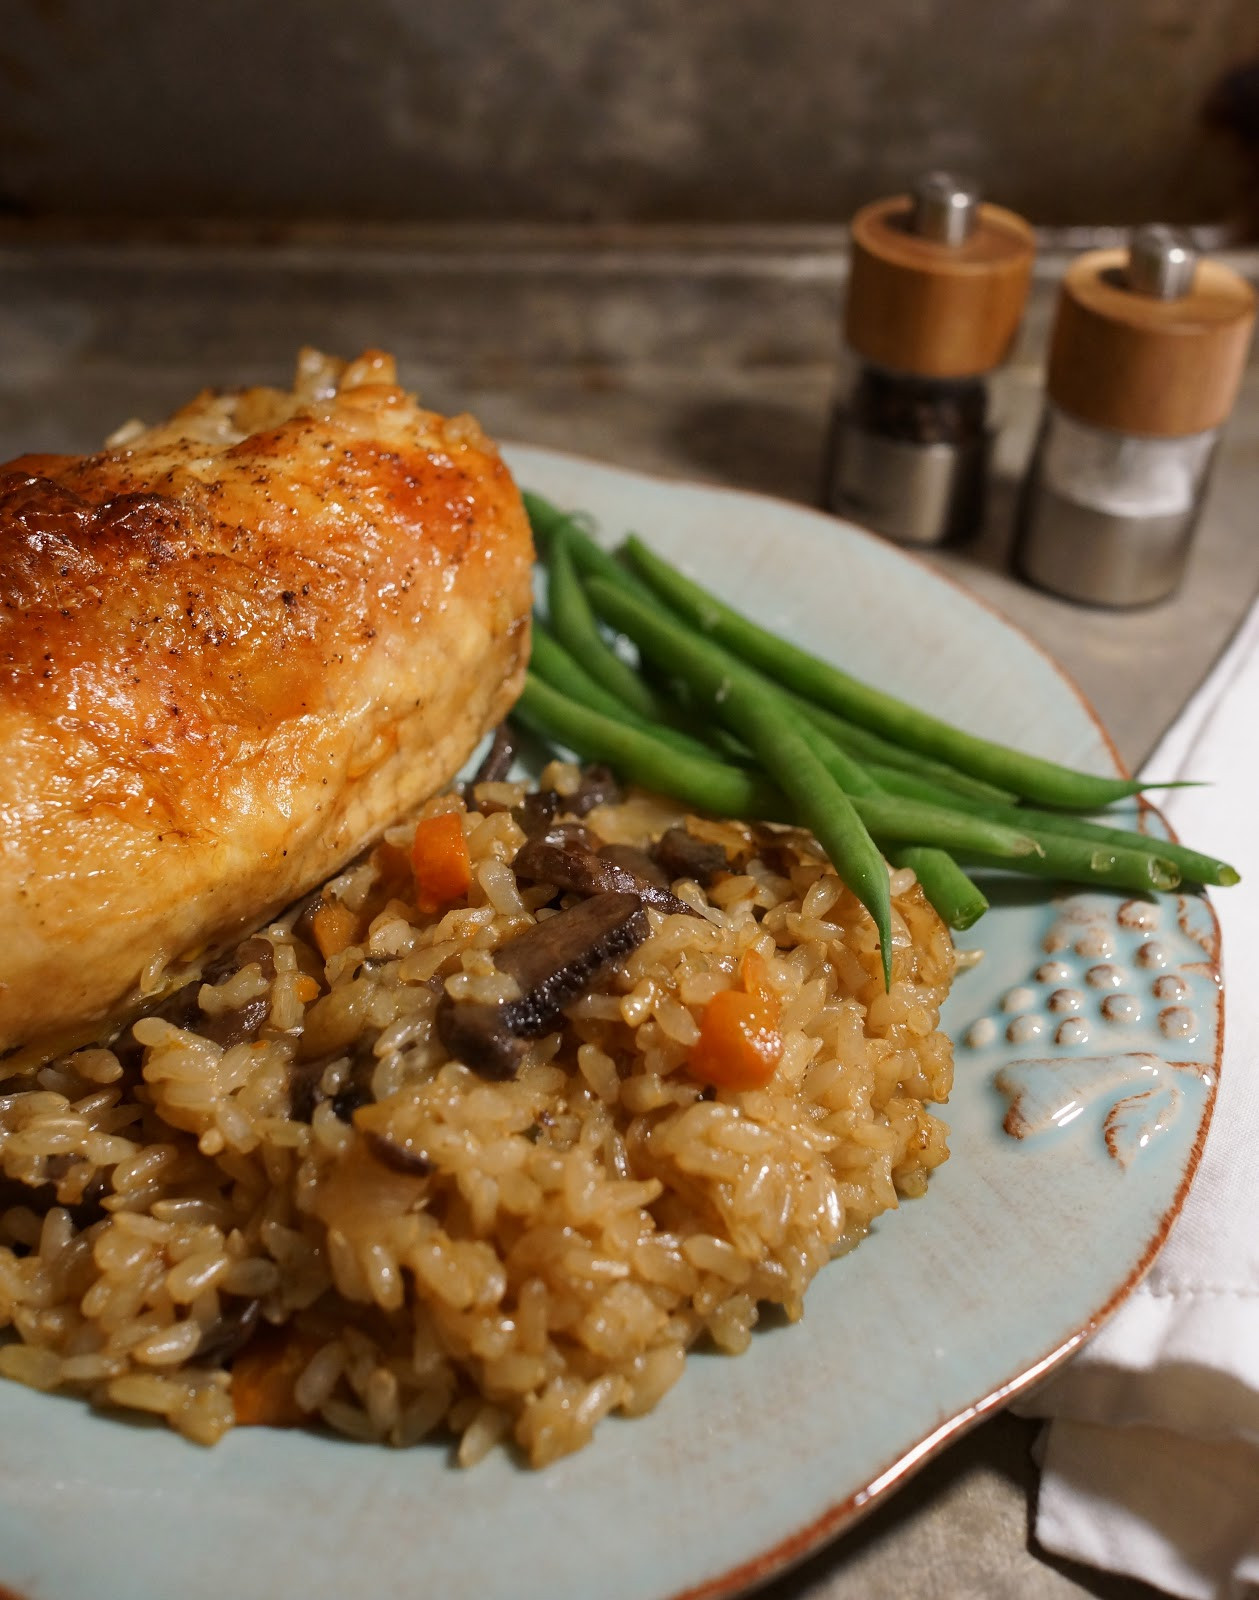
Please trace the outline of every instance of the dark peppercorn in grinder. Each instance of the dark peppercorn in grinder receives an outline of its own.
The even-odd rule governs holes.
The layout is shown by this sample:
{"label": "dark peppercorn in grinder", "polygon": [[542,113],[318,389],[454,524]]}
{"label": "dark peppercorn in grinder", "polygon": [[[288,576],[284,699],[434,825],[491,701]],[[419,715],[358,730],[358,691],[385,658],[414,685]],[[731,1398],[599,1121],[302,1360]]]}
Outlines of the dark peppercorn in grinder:
{"label": "dark peppercorn in grinder", "polygon": [[1034,235],[1022,217],[981,201],[975,188],[942,172],[924,176],[912,194],[879,201],[858,212],[852,223],[852,262],[844,325],[850,374],[834,413],[825,498],[832,509],[904,544],[930,545],[975,532],[983,516],[991,438],[986,376],[1006,358],[1022,318],[1034,253]]}

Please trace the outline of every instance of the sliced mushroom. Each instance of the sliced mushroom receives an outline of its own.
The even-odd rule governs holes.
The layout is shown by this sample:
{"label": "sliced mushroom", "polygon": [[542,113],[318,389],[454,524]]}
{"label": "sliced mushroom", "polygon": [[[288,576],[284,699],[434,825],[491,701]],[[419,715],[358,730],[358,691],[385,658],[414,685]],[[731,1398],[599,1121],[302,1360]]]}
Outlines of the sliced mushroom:
{"label": "sliced mushroom", "polygon": [[729,870],[730,860],[724,848],[714,841],[698,839],[683,826],[675,825],[667,830],[653,848],[652,854],[671,882],[683,878],[690,879],[707,888],[718,873]]}
{"label": "sliced mushroom", "polygon": [[226,1049],[240,1043],[254,1040],[270,1014],[270,998],[264,995],[252,998],[238,1008],[213,1016],[199,1019],[198,1031]]}
{"label": "sliced mushroom", "polygon": [[491,745],[471,780],[471,788],[482,782],[498,782],[506,779],[513,763],[516,747],[514,731],[509,723],[504,722],[496,728]]}
{"label": "sliced mushroom", "polygon": [[672,879],[646,851],[632,845],[614,843],[601,846],[597,851],[599,857],[633,874],[637,878],[667,891],[670,887]]}
{"label": "sliced mushroom", "polygon": [[389,1170],[409,1176],[427,1176],[432,1170],[432,1161],[423,1151],[410,1149],[373,1130],[367,1130],[364,1134],[367,1147],[372,1156]]}
{"label": "sliced mushroom", "polygon": [[[289,1068],[290,1117],[295,1121],[310,1122],[318,1105],[328,1098],[321,1086],[323,1075],[333,1061],[344,1058],[349,1052],[339,1051],[306,1061],[294,1061]],[[372,1102],[371,1081],[376,1062],[370,1042],[360,1041],[353,1051],[348,1079],[330,1099],[334,1113],[342,1122],[349,1122],[356,1108]]]}
{"label": "sliced mushroom", "polygon": [[483,1077],[496,1080],[504,1080],[515,1076],[527,1049],[530,1035],[518,1026],[506,1003],[497,1005],[455,1001],[445,998],[439,1004],[435,1019],[438,1036],[452,1057]]}
{"label": "sliced mushroom", "polygon": [[292,928],[294,936],[309,947],[314,947],[313,921],[316,914],[325,903],[322,888],[304,898],[299,904]]}
{"label": "sliced mushroom", "polygon": [[181,987],[170,995],[151,1013],[183,1029],[193,1029],[225,1048],[255,1038],[269,1015],[270,999],[266,996],[257,996],[246,1001],[240,1007],[212,1016],[202,1014],[197,1000],[204,980],[197,980]]}
{"label": "sliced mushroom", "polygon": [[592,853],[598,853],[601,842],[595,833],[583,823],[575,820],[567,820],[554,823],[537,837],[549,844],[588,850]]}
{"label": "sliced mushroom", "polygon": [[495,952],[495,965],[517,981],[522,992],[521,999],[505,1003],[520,1015],[537,1013],[539,1034],[553,1025],[560,1009],[584,991],[600,966],[629,952],[647,937],[649,929],[638,894],[623,891],[602,893],[538,922]]}
{"label": "sliced mushroom", "polygon": [[175,1027],[186,1029],[196,1026],[201,1017],[198,1001],[202,980],[198,979],[185,984],[169,994],[155,1007],[148,1014],[169,1022]]}
{"label": "sliced mushroom", "polygon": [[[268,939],[256,936],[243,942],[239,947],[218,957],[205,968],[201,977],[184,984],[167,995],[144,1015],[158,1017],[181,1029],[194,1030],[226,1049],[236,1044],[255,1039],[269,1016],[270,1000],[268,996],[255,996],[234,1009],[212,1016],[202,1013],[198,1002],[202,984],[213,984],[253,963],[258,965],[264,979],[271,980],[275,977],[274,948]],[[129,1026],[113,1048],[125,1067],[137,1065],[142,1052],[132,1039]]]}
{"label": "sliced mushroom", "polygon": [[263,977],[269,981],[276,975],[274,946],[266,938],[255,936],[243,942],[231,956],[215,964],[213,978],[207,973],[202,981],[216,982],[229,972],[239,971],[252,963],[259,965]]}
{"label": "sliced mushroom", "polygon": [[586,990],[601,966],[627,953],[648,936],[649,928],[639,895],[626,892],[600,893],[540,922],[499,948],[494,959],[500,970],[517,979],[521,997],[493,1005],[441,999],[435,1021],[439,1037],[451,1055],[479,1074],[492,1078],[511,1077],[517,1069],[530,1039],[543,1036],[558,1024],[563,1008]]}
{"label": "sliced mushroom", "polygon": [[208,1366],[227,1364],[249,1342],[259,1325],[261,1302],[255,1298],[250,1298],[222,1314],[205,1328],[194,1354],[194,1360]]}
{"label": "sliced mushroom", "polygon": [[599,805],[617,803],[622,797],[622,789],[611,769],[602,765],[592,765],[583,769],[578,787],[573,793],[564,798],[564,809],[575,816],[582,817]]}
{"label": "sliced mushroom", "polygon": [[197,987],[202,983],[216,984],[229,975],[239,971],[252,963],[258,964],[264,978],[269,981],[275,977],[274,948],[270,941],[256,934],[236,947],[223,952],[203,967]]}
{"label": "sliced mushroom", "polygon": [[603,856],[577,846],[553,843],[547,838],[528,840],[517,853],[513,865],[518,877],[553,884],[560,889],[587,896],[609,893],[632,893],[651,906],[669,913],[695,915],[694,909],[665,888]]}
{"label": "sliced mushroom", "polygon": [[[19,1206],[25,1206],[42,1216],[54,1205],[60,1205],[67,1211],[75,1228],[82,1231],[109,1216],[101,1203],[109,1189],[109,1180],[99,1171],[87,1184],[81,1199],[71,1202],[59,1197],[58,1186],[67,1169],[56,1165],[62,1158],[49,1156],[45,1160],[45,1181],[35,1184],[28,1184],[16,1179],[0,1178],[0,1212]],[[17,1255],[27,1254],[24,1246],[12,1246]]]}
{"label": "sliced mushroom", "polygon": [[550,789],[542,789],[528,793],[512,814],[529,839],[546,833],[553,823],[561,808],[561,799],[557,791]]}

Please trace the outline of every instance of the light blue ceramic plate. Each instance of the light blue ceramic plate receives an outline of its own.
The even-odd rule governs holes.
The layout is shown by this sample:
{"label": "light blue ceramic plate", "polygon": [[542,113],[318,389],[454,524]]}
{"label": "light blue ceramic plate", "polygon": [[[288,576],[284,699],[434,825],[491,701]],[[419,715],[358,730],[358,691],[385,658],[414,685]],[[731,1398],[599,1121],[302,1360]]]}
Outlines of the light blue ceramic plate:
{"label": "light blue ceramic plate", "polygon": [[[0,1385],[0,1584],[39,1600],[168,1600],[168,1596],[343,1600],[352,1593],[465,1600],[639,1600],[732,1594],[797,1558],[860,1514],[940,1446],[1068,1354],[1133,1286],[1162,1240],[1196,1162],[1212,1100],[1221,1022],[1216,924],[1204,902],[1171,898],[1148,902],[1022,886],[995,889],[996,909],[961,942],[985,955],[957,984],[946,1018],[957,1045],[950,1162],[933,1177],[929,1195],[880,1220],[871,1238],[814,1283],[802,1323],[762,1331],[739,1359],[701,1354],[651,1417],[606,1422],[588,1451],[533,1474],[501,1454],[462,1474],[438,1445],[398,1454],[297,1432],[243,1430],[207,1451],[163,1431],[97,1417],[73,1401]],[[519,479],[564,505],[592,510],[611,538],[630,527],[773,628],[968,727],[1101,773],[1117,765],[1101,727],[1056,666],[1003,620],[891,547],[817,513],[753,496],[659,481],[523,447],[509,453]]]}

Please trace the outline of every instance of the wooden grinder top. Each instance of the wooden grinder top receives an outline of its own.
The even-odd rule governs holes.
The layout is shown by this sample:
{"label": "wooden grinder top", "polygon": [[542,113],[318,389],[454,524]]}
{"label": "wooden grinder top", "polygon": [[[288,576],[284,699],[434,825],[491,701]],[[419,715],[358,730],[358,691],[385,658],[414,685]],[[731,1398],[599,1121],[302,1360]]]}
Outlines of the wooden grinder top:
{"label": "wooden grinder top", "polygon": [[912,232],[914,201],[905,194],[876,202],[860,210],[852,221],[852,262],[845,321],[846,341],[864,360],[900,372],[938,379],[975,377],[994,369],[1005,359],[1018,328],[1029,286],[1035,241],[1030,225],[1014,213],[992,204],[979,204],[970,234],[959,244],[944,243]]}
{"label": "wooden grinder top", "polygon": [[1240,384],[1255,317],[1256,295],[1244,278],[1217,261],[1198,260],[1187,292],[1167,300],[1133,289],[1128,281],[1129,251],[1121,248],[1089,252],[1071,263],[1062,283],[1051,341],[1047,387],[1052,402],[1078,421],[1120,432],[1157,437],[1184,437],[1220,426],[1230,414]]}

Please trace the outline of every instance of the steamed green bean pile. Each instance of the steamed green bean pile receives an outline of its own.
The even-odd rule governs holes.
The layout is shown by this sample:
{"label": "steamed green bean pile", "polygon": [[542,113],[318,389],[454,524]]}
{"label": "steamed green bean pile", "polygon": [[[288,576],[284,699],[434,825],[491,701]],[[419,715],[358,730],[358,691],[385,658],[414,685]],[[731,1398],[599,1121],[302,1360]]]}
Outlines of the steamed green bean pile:
{"label": "steamed green bean pile", "polygon": [[[593,541],[579,519],[526,492],[525,501],[547,579],[545,616],[536,617],[530,671],[514,715],[531,730],[589,760],[607,762],[627,779],[713,814],[793,822],[811,829],[840,876],[871,914],[880,935],[885,976],[890,983],[891,905],[885,861],[912,868],[939,915],[955,930],[970,926],[987,908],[987,899],[958,862],[1140,892],[1235,884],[1239,875],[1226,863],[1182,846],[1085,817],[1156,784],[1083,773],[962,731],[857,679],[734,611],[631,534],[615,556]],[[616,640],[629,641],[638,655],[636,669]]]}

